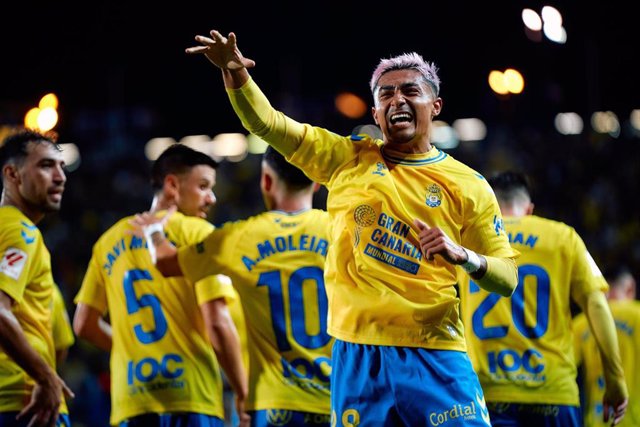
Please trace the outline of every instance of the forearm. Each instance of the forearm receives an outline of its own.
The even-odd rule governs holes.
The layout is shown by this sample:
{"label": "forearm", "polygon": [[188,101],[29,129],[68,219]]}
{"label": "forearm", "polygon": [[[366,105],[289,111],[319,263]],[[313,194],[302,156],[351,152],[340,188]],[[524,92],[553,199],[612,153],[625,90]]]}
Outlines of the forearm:
{"label": "forearm", "polygon": [[[225,83],[228,87],[227,92],[233,108],[247,130],[263,139],[285,156],[293,154],[301,142],[306,132],[304,126],[273,108],[264,94],[247,73],[247,80],[240,86],[235,86],[243,79],[239,77],[228,83],[225,77]],[[237,75],[239,71],[224,70],[224,75]]]}
{"label": "forearm", "polygon": [[617,336],[614,320],[610,310],[604,293],[596,291],[585,296],[581,304],[583,310],[589,322],[589,326],[597,344],[602,362],[603,371],[607,384],[617,383],[626,390],[626,385],[624,385],[624,374],[621,361]]}
{"label": "forearm", "polygon": [[183,276],[183,273],[178,261],[177,248],[168,241],[164,236],[160,239],[154,234],[153,242],[156,249],[156,268],[166,277]]}
{"label": "forearm", "polygon": [[78,335],[87,340],[100,349],[104,351],[110,352],[112,347],[112,330],[110,324],[102,319],[100,319],[90,333],[85,335]]}
{"label": "forearm", "polygon": [[236,329],[231,319],[227,321],[219,322],[209,326],[209,335],[212,346],[219,362],[232,388],[237,396],[242,399],[246,398],[248,391],[246,372],[242,362],[242,355],[239,337]]}
{"label": "forearm", "polygon": [[501,258],[486,256],[481,256],[487,268],[482,268],[471,275],[475,282],[482,288],[490,292],[494,292],[507,297],[512,295],[518,283],[518,273],[517,266],[514,260],[510,258]]}
{"label": "forearm", "polygon": [[10,310],[5,308],[0,307],[0,345],[8,356],[16,363],[32,378],[40,384],[55,380],[56,375],[52,367],[48,365],[45,361],[33,348],[29,343],[18,321]]}
{"label": "forearm", "polygon": [[112,332],[110,324],[103,319],[99,311],[86,304],[80,303],[77,307],[73,322],[73,328],[77,336],[89,342],[98,348],[108,352],[112,349]]}

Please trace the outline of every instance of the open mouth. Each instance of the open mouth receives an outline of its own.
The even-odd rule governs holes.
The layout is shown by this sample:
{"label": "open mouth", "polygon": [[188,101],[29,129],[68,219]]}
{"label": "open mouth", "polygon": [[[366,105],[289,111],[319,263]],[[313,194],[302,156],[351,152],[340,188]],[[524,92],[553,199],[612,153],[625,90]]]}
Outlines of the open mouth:
{"label": "open mouth", "polygon": [[395,113],[390,116],[389,120],[392,125],[398,124],[401,123],[407,123],[412,122],[413,118],[411,114],[406,112],[398,112],[400,113]]}

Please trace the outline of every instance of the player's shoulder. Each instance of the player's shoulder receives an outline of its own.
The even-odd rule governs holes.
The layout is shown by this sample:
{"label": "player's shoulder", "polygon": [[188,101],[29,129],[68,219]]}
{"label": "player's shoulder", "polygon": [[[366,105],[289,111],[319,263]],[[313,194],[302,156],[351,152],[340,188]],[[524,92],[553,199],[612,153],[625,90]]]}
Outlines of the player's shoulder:
{"label": "player's shoulder", "polygon": [[25,245],[31,245],[41,240],[41,235],[40,231],[36,225],[18,209],[12,206],[4,206],[0,208],[0,243],[24,242]]}
{"label": "player's shoulder", "polygon": [[167,235],[173,242],[179,246],[198,242],[214,230],[215,228],[210,222],[203,218],[185,215],[176,211],[169,219],[165,227],[165,231]]}
{"label": "player's shoulder", "polygon": [[536,215],[530,215],[523,217],[523,221],[528,222],[532,227],[536,227],[539,231],[544,232],[558,236],[558,241],[569,238],[578,236],[576,230],[571,226],[561,221],[556,220]]}

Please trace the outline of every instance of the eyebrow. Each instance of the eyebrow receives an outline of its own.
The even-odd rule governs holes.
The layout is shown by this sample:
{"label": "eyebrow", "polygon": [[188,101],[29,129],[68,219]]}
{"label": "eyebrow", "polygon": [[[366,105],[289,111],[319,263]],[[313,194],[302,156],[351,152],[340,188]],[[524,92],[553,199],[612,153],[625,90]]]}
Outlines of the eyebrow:
{"label": "eyebrow", "polygon": [[[412,87],[417,87],[421,86],[418,83],[414,82],[408,82],[400,85],[399,87],[401,88]],[[398,86],[394,85],[384,85],[379,87],[379,90],[393,90],[397,88]]]}

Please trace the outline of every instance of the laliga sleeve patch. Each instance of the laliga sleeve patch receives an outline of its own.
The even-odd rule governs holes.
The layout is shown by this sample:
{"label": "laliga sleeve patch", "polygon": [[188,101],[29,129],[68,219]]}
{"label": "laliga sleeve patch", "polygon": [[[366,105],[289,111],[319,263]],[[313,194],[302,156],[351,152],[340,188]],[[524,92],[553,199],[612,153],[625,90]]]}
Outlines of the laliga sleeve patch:
{"label": "laliga sleeve patch", "polygon": [[9,247],[5,252],[0,263],[0,272],[10,277],[15,280],[18,280],[25,265],[27,260],[27,253],[19,249]]}

